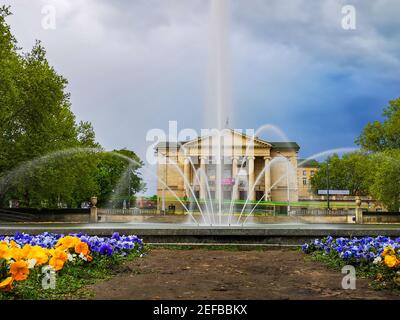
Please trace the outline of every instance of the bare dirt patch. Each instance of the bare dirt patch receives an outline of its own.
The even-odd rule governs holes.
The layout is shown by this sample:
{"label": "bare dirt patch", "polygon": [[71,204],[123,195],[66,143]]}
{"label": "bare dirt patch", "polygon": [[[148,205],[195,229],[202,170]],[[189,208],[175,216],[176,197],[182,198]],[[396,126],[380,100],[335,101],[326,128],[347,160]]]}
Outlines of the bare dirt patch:
{"label": "bare dirt patch", "polygon": [[185,250],[154,249],[146,257],[134,260],[115,270],[116,275],[109,280],[94,285],[89,288],[94,294],[93,299],[244,299],[400,299],[395,293],[387,291],[376,291],[369,288],[367,279],[357,279],[357,290],[343,290],[341,286],[343,274],[329,269],[322,264],[305,260],[303,253],[292,250],[238,251],[209,250],[205,249]]}

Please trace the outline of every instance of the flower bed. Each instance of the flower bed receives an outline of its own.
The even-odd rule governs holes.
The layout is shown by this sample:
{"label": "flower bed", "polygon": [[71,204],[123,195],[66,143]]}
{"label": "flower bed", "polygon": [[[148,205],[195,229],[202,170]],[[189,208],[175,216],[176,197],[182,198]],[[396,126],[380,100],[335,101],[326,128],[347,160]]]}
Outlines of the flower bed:
{"label": "flower bed", "polygon": [[83,274],[84,269],[92,267],[105,269],[109,266],[120,261],[124,257],[132,255],[141,255],[144,247],[142,240],[135,236],[120,236],[117,232],[110,237],[106,237],[88,236],[80,233],[67,235],[49,233],[45,233],[34,236],[27,234],[17,233],[13,236],[0,236],[0,292],[12,292],[15,287],[23,288],[24,284],[29,282],[37,284],[41,283],[40,279],[43,278],[44,270],[48,270],[57,276],[61,275],[65,269],[69,270],[71,274],[79,275],[79,270]]}
{"label": "flower bed", "polygon": [[373,277],[375,282],[385,287],[400,288],[400,238],[392,239],[386,236],[354,238],[334,238],[330,236],[322,239],[317,239],[309,243],[304,244],[302,247],[303,252],[313,255],[317,260],[321,260],[330,264],[336,267],[347,265],[352,265],[358,268],[362,275]]}

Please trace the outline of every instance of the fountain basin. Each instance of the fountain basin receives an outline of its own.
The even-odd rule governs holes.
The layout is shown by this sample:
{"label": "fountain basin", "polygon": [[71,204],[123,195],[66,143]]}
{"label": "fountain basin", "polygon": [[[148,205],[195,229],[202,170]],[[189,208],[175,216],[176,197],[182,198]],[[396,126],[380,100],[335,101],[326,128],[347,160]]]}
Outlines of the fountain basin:
{"label": "fountain basin", "polygon": [[166,243],[186,244],[190,243],[205,244],[249,244],[272,245],[300,245],[313,239],[330,235],[334,237],[375,236],[383,235],[393,237],[400,237],[400,225],[393,225],[371,224],[366,225],[344,224],[302,224],[298,223],[264,224],[247,225],[238,227],[232,226],[199,226],[175,224],[156,224],[148,223],[138,224],[116,223],[78,224],[65,223],[61,224],[27,223],[17,223],[13,224],[0,225],[0,235],[11,235],[18,231],[33,234],[48,232],[65,233],[63,234],[82,232],[90,235],[109,236],[114,232],[122,234],[135,234],[142,238],[147,243]]}

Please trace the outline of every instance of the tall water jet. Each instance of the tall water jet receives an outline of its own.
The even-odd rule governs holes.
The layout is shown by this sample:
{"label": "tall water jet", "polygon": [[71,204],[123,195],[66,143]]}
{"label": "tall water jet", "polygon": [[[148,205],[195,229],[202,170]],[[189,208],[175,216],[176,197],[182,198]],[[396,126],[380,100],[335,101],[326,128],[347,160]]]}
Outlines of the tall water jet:
{"label": "tall water jet", "polygon": [[230,109],[231,102],[230,87],[230,71],[229,62],[230,58],[229,51],[229,0],[210,0],[209,44],[208,79],[207,94],[206,127],[221,129],[225,127],[227,122],[231,114]]}
{"label": "tall water jet", "polygon": [[205,128],[217,128],[217,138],[213,139],[211,156],[215,164],[215,198],[217,205],[218,224],[220,224],[222,219],[223,192],[222,187],[222,182],[223,154],[220,134],[227,125],[229,121],[230,110],[230,85],[229,81],[230,77],[229,72],[229,35],[228,31],[229,27],[229,0],[210,0],[209,41],[209,51],[208,74],[206,108],[206,123]]}

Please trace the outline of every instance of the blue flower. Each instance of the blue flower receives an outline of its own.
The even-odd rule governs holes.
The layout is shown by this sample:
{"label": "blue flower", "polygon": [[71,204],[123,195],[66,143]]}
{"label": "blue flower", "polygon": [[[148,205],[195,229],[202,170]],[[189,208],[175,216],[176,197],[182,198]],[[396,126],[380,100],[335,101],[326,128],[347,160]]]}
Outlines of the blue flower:
{"label": "blue flower", "polygon": [[106,255],[111,256],[113,252],[113,249],[111,245],[109,244],[103,243],[105,244],[102,244],[99,250],[99,253],[102,254]]}
{"label": "blue flower", "polygon": [[[138,238],[137,236],[121,236],[117,233],[115,233],[110,237],[89,236],[81,233],[69,234],[75,236],[81,239],[81,241],[87,243],[91,251],[103,255],[109,255],[118,254],[123,256],[130,252],[135,251],[140,253],[143,247],[143,240]],[[0,235],[0,240],[13,240],[18,244],[22,246],[26,244],[37,245],[46,248],[50,248],[54,247],[60,238],[65,236],[62,234],[57,234],[45,232],[38,235],[31,235],[18,232],[13,236],[9,237],[9,236]]]}
{"label": "blue flower", "polygon": [[306,242],[306,244],[302,245],[302,251],[306,253],[308,253],[309,246]]}
{"label": "blue flower", "polygon": [[118,232],[114,232],[111,238],[115,240],[120,240],[121,238]]}
{"label": "blue flower", "polygon": [[314,251],[319,251],[325,255],[332,252],[338,255],[341,259],[348,260],[350,259],[356,263],[359,263],[363,261],[371,262],[382,253],[385,247],[390,245],[394,248],[400,248],[400,238],[393,239],[383,236],[379,236],[375,238],[370,237],[356,238],[358,237],[350,238],[343,238],[343,237],[335,239],[330,236],[323,239],[316,239],[310,243],[302,245],[302,250],[306,253],[310,253]]}

